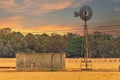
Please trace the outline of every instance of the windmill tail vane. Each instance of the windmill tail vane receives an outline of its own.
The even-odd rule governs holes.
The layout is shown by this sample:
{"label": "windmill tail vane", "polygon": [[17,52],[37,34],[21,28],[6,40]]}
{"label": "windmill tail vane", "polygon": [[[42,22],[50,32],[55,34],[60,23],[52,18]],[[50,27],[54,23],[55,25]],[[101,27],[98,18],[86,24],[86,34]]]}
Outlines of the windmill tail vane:
{"label": "windmill tail vane", "polygon": [[76,17],[80,16],[80,13],[75,11],[74,14],[75,18]]}

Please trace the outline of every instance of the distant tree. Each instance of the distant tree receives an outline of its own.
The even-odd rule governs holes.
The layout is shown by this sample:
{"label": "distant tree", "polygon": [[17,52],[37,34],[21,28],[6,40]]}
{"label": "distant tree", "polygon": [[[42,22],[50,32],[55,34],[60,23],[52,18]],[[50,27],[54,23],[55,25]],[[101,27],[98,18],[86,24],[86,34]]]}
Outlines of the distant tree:
{"label": "distant tree", "polygon": [[49,35],[48,35],[44,33],[45,34],[40,35],[40,34],[35,35],[35,40],[36,38],[35,43],[35,52],[40,53],[47,53],[48,51],[49,37]]}
{"label": "distant tree", "polygon": [[25,41],[27,46],[27,49],[31,49],[29,50],[34,51],[35,47],[35,37],[32,33],[28,33],[25,37]]}
{"label": "distant tree", "polygon": [[62,36],[58,34],[52,33],[49,38],[48,51],[49,52],[57,53],[61,52],[65,52],[67,43],[67,41],[64,36]]}
{"label": "distant tree", "polygon": [[10,37],[10,44],[13,46],[11,46],[14,50],[16,52],[24,52],[25,51],[25,47],[26,49],[27,47],[24,36],[22,33],[18,32],[12,32],[9,37]]}
{"label": "distant tree", "polygon": [[68,43],[67,47],[66,48],[68,58],[69,57],[83,57],[84,53],[83,52],[83,37],[79,35],[71,33],[68,33],[66,36]]}
{"label": "distant tree", "polygon": [[[90,55],[92,57],[103,57],[101,58],[108,57],[116,57],[120,56],[120,54],[118,53],[119,51],[119,46],[120,46],[117,42],[117,45],[116,42],[120,41],[118,40],[115,41],[115,37],[114,39],[113,36],[109,34],[106,34],[102,32],[94,32],[93,34],[89,35],[89,41]],[[118,52],[114,52],[117,50]]]}
{"label": "distant tree", "polygon": [[[69,33],[64,35],[60,35],[55,33],[53,33],[50,35],[43,33],[44,34],[39,34],[33,35],[32,33],[28,33],[28,34],[24,36],[22,33],[13,31],[12,32],[11,28],[2,28],[4,29],[0,29],[0,57],[15,57],[15,54],[21,52],[29,52],[44,53],[59,53],[63,52],[67,53],[67,57],[83,57],[84,55],[84,37],[76,34],[74,33]],[[101,32],[95,32],[93,33],[88,35],[89,49],[89,57],[95,58],[96,57],[102,57],[100,58],[109,57],[120,57],[120,37],[114,37],[110,34],[108,34]],[[54,54],[51,57],[51,63],[52,61],[53,56],[54,58]]]}

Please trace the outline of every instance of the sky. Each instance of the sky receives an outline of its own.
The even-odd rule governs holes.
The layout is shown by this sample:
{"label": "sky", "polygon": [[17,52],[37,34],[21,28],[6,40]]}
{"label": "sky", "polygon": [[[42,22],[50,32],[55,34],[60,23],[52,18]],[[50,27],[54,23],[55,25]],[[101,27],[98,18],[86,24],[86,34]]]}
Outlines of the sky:
{"label": "sky", "polygon": [[54,32],[57,33],[64,34],[68,32],[73,32],[78,34],[82,34],[83,33],[83,29],[84,21],[81,20],[80,17],[75,18],[74,15],[74,11],[79,11],[80,9],[83,5],[87,5],[91,7],[93,11],[93,15],[91,19],[87,22],[89,32],[98,31],[102,31],[108,33],[112,33],[116,35],[120,35],[120,0],[0,0],[0,28],[4,28],[8,27],[15,31],[19,31],[25,34],[28,33],[50,33]]}

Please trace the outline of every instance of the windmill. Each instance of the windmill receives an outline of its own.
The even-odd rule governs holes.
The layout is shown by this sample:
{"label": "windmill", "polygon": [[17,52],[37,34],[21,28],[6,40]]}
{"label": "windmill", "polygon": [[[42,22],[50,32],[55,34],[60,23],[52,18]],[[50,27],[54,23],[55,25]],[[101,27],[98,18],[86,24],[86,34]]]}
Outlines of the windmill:
{"label": "windmill", "polygon": [[[83,61],[81,59],[81,65],[82,67],[82,63],[85,63],[84,64],[86,68],[84,69],[89,70],[89,63],[91,63],[90,59],[89,61],[88,59],[89,55],[88,50],[88,35],[87,22],[89,20],[92,18],[93,11],[92,10],[89,6],[85,5],[81,7],[79,11],[80,12],[74,12],[74,16],[76,17],[80,17],[84,22],[84,31],[85,43],[84,41],[85,45],[84,43],[85,48],[84,46],[85,50],[85,54],[84,59]],[[91,66],[92,69],[92,64],[90,64]]]}

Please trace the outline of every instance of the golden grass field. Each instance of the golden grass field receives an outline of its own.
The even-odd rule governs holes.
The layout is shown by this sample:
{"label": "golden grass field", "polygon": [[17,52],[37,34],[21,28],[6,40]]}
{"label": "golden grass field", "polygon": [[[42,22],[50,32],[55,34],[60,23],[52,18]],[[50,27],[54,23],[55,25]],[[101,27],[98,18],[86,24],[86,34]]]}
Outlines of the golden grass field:
{"label": "golden grass field", "polygon": [[[119,58],[115,59],[114,58],[106,59],[91,59],[92,61],[92,69],[93,67],[94,71],[75,71],[81,69],[80,68],[80,63],[81,59],[79,58],[75,58],[77,59],[66,59],[65,71],[61,71],[47,72],[43,71],[45,72],[39,71],[38,73],[37,71],[31,72],[18,72],[14,70],[11,69],[11,68],[6,71],[4,70],[6,69],[0,69],[0,80],[120,80],[120,73],[118,68],[120,64]],[[0,68],[1,66],[4,67],[15,67],[16,63],[15,64],[15,59],[10,59],[2,58],[4,59],[0,59]],[[73,69],[74,71],[72,71]]]}
{"label": "golden grass field", "polygon": [[120,80],[120,73],[118,72],[0,72],[0,80]]}

